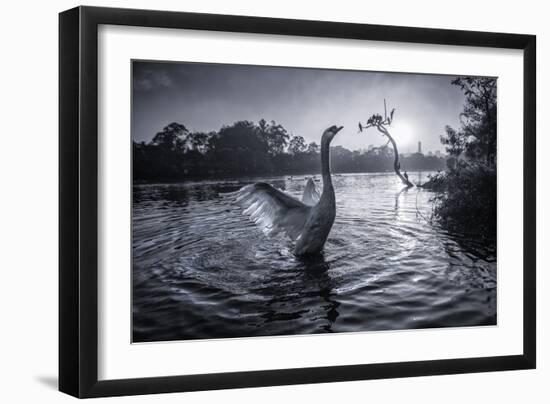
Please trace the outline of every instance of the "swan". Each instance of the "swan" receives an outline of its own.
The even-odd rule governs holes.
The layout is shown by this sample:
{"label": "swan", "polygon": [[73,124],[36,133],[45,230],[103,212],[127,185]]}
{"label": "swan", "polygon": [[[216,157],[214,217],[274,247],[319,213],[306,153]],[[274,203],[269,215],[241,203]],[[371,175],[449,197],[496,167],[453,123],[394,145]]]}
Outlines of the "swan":
{"label": "swan", "polygon": [[336,210],[335,195],[331,177],[329,156],[330,150],[330,144],[334,137],[343,127],[332,126],[324,131],[321,141],[321,158],[323,190],[317,201],[315,197],[316,190],[312,178],[309,179],[301,201],[280,190],[266,183],[261,182],[245,186],[234,193],[235,203],[243,209],[243,214],[248,215],[263,231],[267,235],[272,236],[280,233],[284,233],[295,241],[294,254],[298,256],[316,254],[322,251],[335,219]]}

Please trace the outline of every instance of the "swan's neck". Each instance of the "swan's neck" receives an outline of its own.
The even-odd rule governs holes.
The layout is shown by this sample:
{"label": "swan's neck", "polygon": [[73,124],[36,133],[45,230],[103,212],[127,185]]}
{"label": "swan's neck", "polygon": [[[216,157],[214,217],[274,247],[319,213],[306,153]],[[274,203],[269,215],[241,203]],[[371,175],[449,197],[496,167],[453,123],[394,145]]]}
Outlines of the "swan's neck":
{"label": "swan's neck", "polygon": [[327,142],[322,142],[321,149],[321,165],[322,171],[323,191],[322,196],[330,193],[334,194],[333,186],[331,177],[330,168],[330,141],[325,141]]}

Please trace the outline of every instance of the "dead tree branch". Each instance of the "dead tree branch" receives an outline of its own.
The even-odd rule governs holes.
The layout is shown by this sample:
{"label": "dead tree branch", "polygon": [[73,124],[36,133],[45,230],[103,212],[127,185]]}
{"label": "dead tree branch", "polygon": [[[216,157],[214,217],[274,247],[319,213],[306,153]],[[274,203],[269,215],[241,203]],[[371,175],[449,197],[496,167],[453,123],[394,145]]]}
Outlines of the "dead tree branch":
{"label": "dead tree branch", "polygon": [[372,115],[367,121],[366,125],[364,125],[359,122],[359,131],[361,132],[371,127],[374,127],[386,137],[393,147],[394,155],[394,170],[396,174],[407,187],[413,187],[413,184],[409,181],[407,177],[402,174],[400,168],[399,155],[396,142],[389,132],[388,127],[392,124],[395,108],[391,111],[389,117],[387,114],[386,105],[386,101],[384,98],[384,118],[379,114]]}

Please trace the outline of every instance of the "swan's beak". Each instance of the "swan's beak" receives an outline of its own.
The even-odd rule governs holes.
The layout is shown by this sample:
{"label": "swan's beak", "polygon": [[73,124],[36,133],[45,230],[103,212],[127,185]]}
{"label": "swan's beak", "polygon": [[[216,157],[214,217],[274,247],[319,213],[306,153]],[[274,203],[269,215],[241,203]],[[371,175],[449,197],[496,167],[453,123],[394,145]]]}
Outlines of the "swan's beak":
{"label": "swan's beak", "polygon": [[341,127],[336,127],[335,131],[334,129],[334,134],[337,134],[342,128],[343,130],[343,126],[339,126]]}

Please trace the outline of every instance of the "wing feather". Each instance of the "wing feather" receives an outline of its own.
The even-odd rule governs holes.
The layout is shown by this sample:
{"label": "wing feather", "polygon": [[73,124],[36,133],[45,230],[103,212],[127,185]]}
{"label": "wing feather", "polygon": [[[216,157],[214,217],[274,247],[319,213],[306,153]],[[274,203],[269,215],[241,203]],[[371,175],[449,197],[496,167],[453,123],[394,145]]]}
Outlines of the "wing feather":
{"label": "wing feather", "polygon": [[235,203],[243,209],[243,214],[249,216],[251,220],[261,228],[265,234],[272,236],[282,232],[287,234],[291,239],[295,239],[299,237],[303,229],[311,208],[289,195],[265,183],[255,183],[257,184],[248,185],[233,193]]}
{"label": "wing feather", "polygon": [[319,199],[320,199],[320,195],[312,178],[309,178],[308,180],[303,194],[302,201],[305,205],[312,206],[318,203]]}

